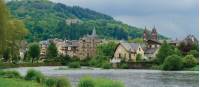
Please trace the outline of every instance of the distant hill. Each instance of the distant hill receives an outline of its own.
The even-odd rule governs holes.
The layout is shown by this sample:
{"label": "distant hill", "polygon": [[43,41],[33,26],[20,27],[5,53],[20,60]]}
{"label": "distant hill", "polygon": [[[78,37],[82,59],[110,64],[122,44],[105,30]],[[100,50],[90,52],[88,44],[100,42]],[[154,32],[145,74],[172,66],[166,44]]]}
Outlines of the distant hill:
{"label": "distant hill", "polygon": [[[83,8],[76,6],[71,7],[60,3],[54,3],[50,1],[46,0],[13,0],[7,3],[7,4],[11,12],[11,14],[19,19],[23,20],[25,23],[27,28],[29,29],[30,33],[27,37],[27,40],[31,41],[36,40],[44,40],[50,38],[72,39],[78,39],[84,35],[89,34],[91,33],[93,28],[95,27],[98,35],[102,38],[109,39],[122,39],[127,40],[129,36],[130,37],[132,38],[141,37],[144,30],[133,26],[130,26],[121,22],[114,20],[112,17],[89,9]],[[69,25],[65,21],[71,19],[75,19],[80,20],[80,22]],[[163,38],[165,37],[161,36],[159,37]]]}

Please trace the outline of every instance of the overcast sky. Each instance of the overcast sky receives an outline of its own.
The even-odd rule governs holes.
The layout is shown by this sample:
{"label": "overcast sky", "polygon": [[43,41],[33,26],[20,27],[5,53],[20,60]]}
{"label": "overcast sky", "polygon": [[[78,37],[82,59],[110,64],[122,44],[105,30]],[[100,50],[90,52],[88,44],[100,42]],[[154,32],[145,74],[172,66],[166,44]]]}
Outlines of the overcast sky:
{"label": "overcast sky", "polygon": [[182,38],[189,34],[193,34],[194,35],[198,38],[198,33],[199,35],[198,28],[198,0],[51,0],[51,1],[64,3],[64,4],[72,6],[76,5],[82,7],[91,9],[102,13],[107,14],[113,17],[117,20],[119,20],[127,24],[143,28],[146,26],[150,31],[152,29],[155,24],[156,27],[158,32],[163,35],[173,38],[173,39],[178,38]]}

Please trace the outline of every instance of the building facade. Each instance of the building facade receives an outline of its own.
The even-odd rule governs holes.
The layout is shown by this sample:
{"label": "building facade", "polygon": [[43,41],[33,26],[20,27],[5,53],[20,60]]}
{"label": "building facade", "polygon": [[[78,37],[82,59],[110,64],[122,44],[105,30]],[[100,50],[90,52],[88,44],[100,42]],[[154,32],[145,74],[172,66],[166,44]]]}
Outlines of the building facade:
{"label": "building facade", "polygon": [[119,43],[117,47],[116,48],[113,58],[111,61],[112,63],[116,63],[120,62],[122,58],[125,58],[126,61],[131,62],[137,62],[136,60],[136,56],[137,54],[141,54],[142,59],[140,60],[145,61],[151,61],[155,59],[156,55],[157,54],[161,44],[158,39],[158,36],[157,31],[155,27],[153,28],[150,34],[148,32],[146,26],[143,34],[143,43],[131,43],[125,42]]}
{"label": "building facade", "polygon": [[121,42],[123,43],[119,43],[116,48],[115,51],[113,58],[111,61],[112,62],[117,61],[119,62],[124,59],[126,62],[136,62],[136,58],[137,54],[140,54],[143,59],[144,57],[144,53],[143,46],[144,46],[143,44],[133,43]]}
{"label": "building facade", "polygon": [[47,50],[49,43],[54,43],[56,45],[59,56],[60,55],[66,56],[67,55],[71,57],[77,57],[81,59],[81,60],[87,58],[92,57],[96,55],[96,48],[101,42],[102,44],[102,40],[98,38],[97,34],[96,33],[96,29],[94,28],[91,35],[83,36],[85,37],[78,39],[80,40],[66,40],[56,39],[58,38],[54,39],[50,39],[46,41],[41,41],[40,44],[41,52],[40,54],[41,58],[45,58],[47,51]]}
{"label": "building facade", "polygon": [[96,29],[94,27],[92,34],[90,35],[85,36],[79,40],[78,55],[79,58],[84,59],[88,57],[92,57],[96,55],[96,50],[97,44],[98,46],[101,42],[102,43],[101,39],[99,39],[96,33]]}

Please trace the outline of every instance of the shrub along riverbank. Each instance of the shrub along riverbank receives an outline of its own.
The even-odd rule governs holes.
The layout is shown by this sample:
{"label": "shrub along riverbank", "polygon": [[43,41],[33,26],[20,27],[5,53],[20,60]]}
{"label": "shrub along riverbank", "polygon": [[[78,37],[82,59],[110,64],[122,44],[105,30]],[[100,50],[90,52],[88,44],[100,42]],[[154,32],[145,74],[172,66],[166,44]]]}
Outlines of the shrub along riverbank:
{"label": "shrub along riverbank", "polygon": [[[27,74],[24,77],[19,74],[19,72],[15,71],[0,71],[0,87],[72,87],[70,83],[69,79],[61,77],[48,77],[44,75],[39,71],[38,71],[31,69],[32,70],[28,70]],[[111,79],[99,78],[94,78],[96,79],[89,77],[85,77],[81,78],[80,82],[79,82],[77,87],[125,87],[123,83],[119,81],[109,80]]]}

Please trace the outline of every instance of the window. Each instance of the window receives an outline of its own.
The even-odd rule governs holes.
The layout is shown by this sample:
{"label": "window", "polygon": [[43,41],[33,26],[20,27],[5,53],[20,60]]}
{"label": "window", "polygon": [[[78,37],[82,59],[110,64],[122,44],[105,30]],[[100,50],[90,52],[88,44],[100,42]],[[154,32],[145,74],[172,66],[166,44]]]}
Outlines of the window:
{"label": "window", "polygon": [[121,58],[121,54],[119,52],[119,58]]}
{"label": "window", "polygon": [[155,45],[152,45],[152,48],[155,48]]}
{"label": "window", "polygon": [[141,48],[139,48],[139,51],[141,51]]}

